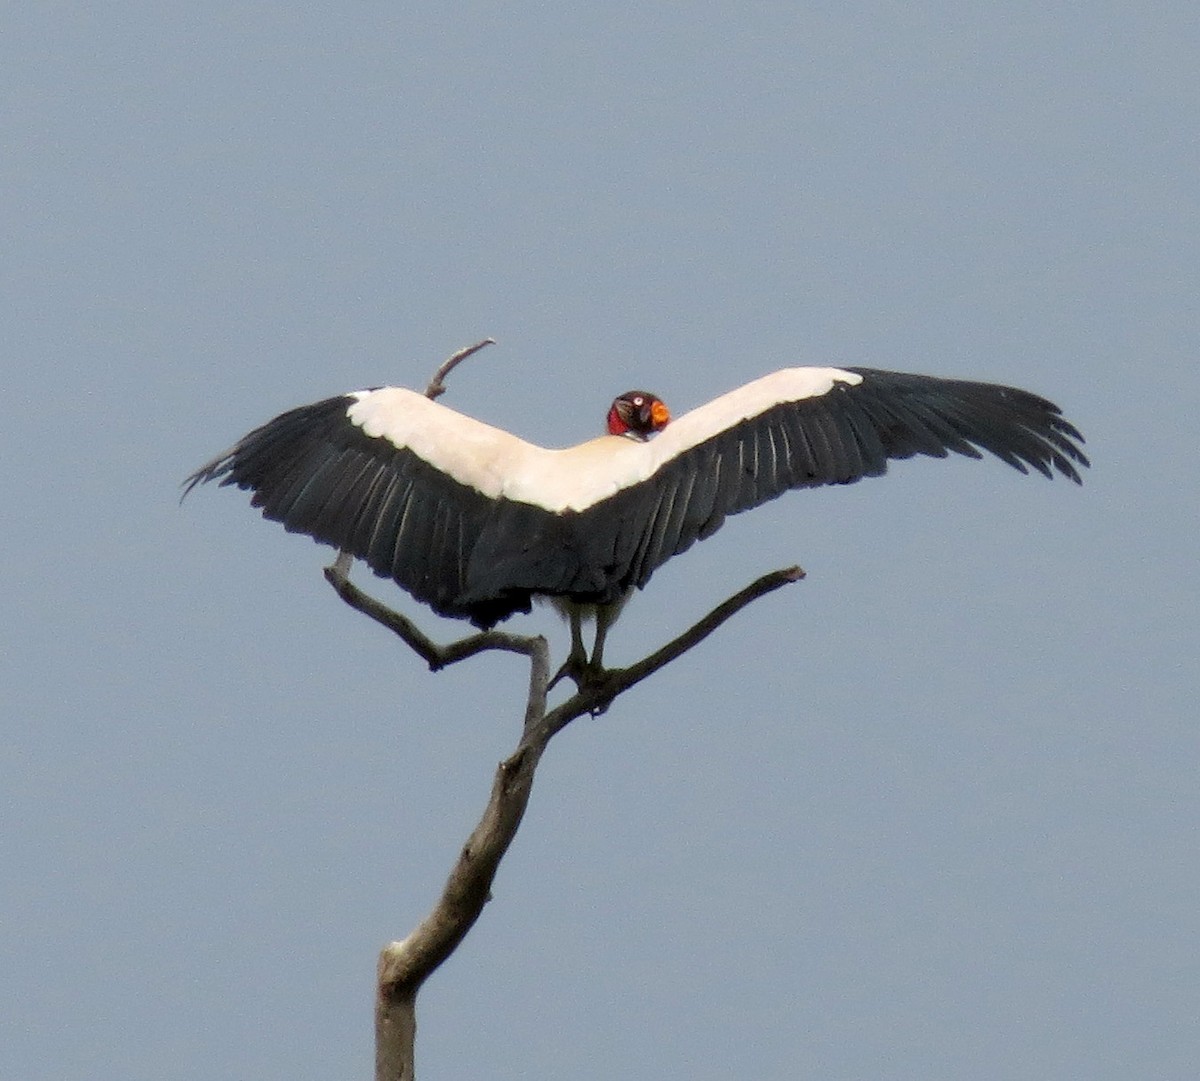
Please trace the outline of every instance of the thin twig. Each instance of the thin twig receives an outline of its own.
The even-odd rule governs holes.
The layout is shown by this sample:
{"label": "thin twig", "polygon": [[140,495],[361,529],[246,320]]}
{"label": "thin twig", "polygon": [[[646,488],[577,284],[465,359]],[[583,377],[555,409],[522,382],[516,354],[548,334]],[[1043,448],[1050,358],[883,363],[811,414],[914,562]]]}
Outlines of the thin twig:
{"label": "thin twig", "polygon": [[765,574],[720,604],[685,631],[650,655],[628,667],[584,674],[577,693],[547,714],[542,723],[549,731],[547,740],[573,720],[584,713],[596,714],[604,712],[618,696],[655,673],[701,642],[750,603],[786,585],[803,579],[806,573],[797,565]]}
{"label": "thin twig", "polygon": [[507,651],[531,656],[535,642],[542,639],[516,635],[495,631],[485,631],[445,645],[440,645],[428,637],[411,620],[362,591],[349,581],[340,560],[324,569],[324,576],[345,603],[395,633],[427,663],[431,671],[436,671],[487,650]]}
{"label": "thin twig", "polygon": [[795,565],[765,574],[717,606],[685,632],[644,659],[626,668],[614,672],[615,693],[619,694],[650,676],[705,639],[728,620],[754,601],[784,586],[804,579],[806,573],[800,566]]}
{"label": "thin twig", "polygon": [[425,396],[434,401],[446,391],[444,380],[458,364],[488,345],[496,344],[495,339],[488,337],[472,345],[459,350],[450,356],[438,369],[429,383],[425,391]]}

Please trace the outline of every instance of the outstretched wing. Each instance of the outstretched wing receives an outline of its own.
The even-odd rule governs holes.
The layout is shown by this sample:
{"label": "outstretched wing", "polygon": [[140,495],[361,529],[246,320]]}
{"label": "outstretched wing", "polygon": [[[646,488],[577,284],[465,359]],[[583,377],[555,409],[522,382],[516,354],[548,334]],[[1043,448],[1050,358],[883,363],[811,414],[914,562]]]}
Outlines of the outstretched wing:
{"label": "outstretched wing", "polygon": [[945,458],[950,451],[979,459],[985,450],[1024,473],[1031,468],[1050,478],[1056,472],[1080,484],[1077,466],[1087,467],[1081,436],[1053,403],[1026,391],[998,385],[866,369],[800,368],[778,371],[720,397],[673,421],[650,445],[654,460],[646,478],[585,511],[578,531],[590,541],[593,560],[611,562],[615,593],[645,584],[657,566],[719,529],[726,517],[763,504],[790,489],[849,483],[886,472],[888,460],[923,455]]}
{"label": "outstretched wing", "polygon": [[1074,465],[1087,466],[1078,432],[1051,402],[1015,388],[864,369],[794,368],[758,379],[679,418],[649,444],[609,435],[565,450],[546,450],[397,387],[363,391],[292,410],[257,429],[187,479],[185,491],[212,479],[254,491],[253,504],[288,528],[350,552],[442,614],[489,626],[516,611],[528,611],[535,593],[605,604],[646,583],[657,566],[718,529],[726,517],[759,505],[793,488],[848,483],[885,472],[889,459],[989,452],[1018,469],[1081,480]]}
{"label": "outstretched wing", "polygon": [[293,532],[304,533],[364,560],[378,575],[389,577],[440,614],[489,626],[516,611],[530,610],[528,590],[467,601],[473,549],[507,518],[502,481],[535,447],[402,388],[380,388],[333,398],[286,412],[258,428],[185,480],[184,496],[199,483],[215,480],[254,492],[252,504]]}

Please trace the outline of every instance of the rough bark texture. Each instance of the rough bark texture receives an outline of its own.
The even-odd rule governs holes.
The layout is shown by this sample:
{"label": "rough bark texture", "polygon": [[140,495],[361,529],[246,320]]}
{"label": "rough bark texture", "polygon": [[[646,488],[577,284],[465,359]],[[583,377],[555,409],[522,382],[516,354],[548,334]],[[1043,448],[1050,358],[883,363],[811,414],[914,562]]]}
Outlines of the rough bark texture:
{"label": "rough bark texture", "polygon": [[415,1077],[416,989],[404,994],[393,993],[383,980],[383,972],[388,953],[386,949],[380,956],[375,1018],[376,1042],[375,1077],[395,1081],[412,1081]]}

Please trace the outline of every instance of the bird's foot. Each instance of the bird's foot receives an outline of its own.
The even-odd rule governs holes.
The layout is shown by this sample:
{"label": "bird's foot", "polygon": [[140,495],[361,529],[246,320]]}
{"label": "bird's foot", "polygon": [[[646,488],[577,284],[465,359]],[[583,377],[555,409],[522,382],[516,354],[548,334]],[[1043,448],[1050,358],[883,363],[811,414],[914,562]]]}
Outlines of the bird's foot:
{"label": "bird's foot", "polygon": [[579,691],[593,690],[607,682],[610,671],[597,663],[594,658],[589,660],[584,654],[571,652],[548,684],[547,691],[551,690],[564,678],[570,678]]}
{"label": "bird's foot", "polygon": [[574,678],[571,665],[571,660],[569,657],[562,665],[551,679],[547,685],[547,692],[551,691],[564,677],[570,675]]}
{"label": "bird's foot", "polygon": [[584,649],[573,647],[559,669],[547,685],[547,691],[551,690],[565,677],[569,677],[579,687],[581,683],[582,673],[586,670],[587,660]]}

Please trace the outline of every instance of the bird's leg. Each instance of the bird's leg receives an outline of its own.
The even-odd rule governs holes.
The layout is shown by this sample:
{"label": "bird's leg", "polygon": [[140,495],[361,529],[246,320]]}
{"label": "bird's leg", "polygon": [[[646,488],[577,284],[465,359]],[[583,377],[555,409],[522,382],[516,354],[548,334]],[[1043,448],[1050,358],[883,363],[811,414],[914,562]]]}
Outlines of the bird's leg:
{"label": "bird's leg", "polygon": [[603,651],[608,631],[620,610],[620,605],[598,605],[596,611],[596,627],[594,644],[591,659],[587,666],[588,670],[593,673],[600,673],[604,671],[603,664]]}
{"label": "bird's leg", "polygon": [[581,666],[586,662],[587,654],[583,640],[582,627],[582,612],[578,606],[573,606],[570,612],[569,620],[571,633],[571,648],[568,661]]}
{"label": "bird's leg", "polygon": [[580,674],[587,668],[587,654],[582,635],[582,614],[578,605],[572,605],[567,611],[571,634],[571,647],[568,656],[547,686],[549,692],[562,678],[569,675],[578,683]]}

